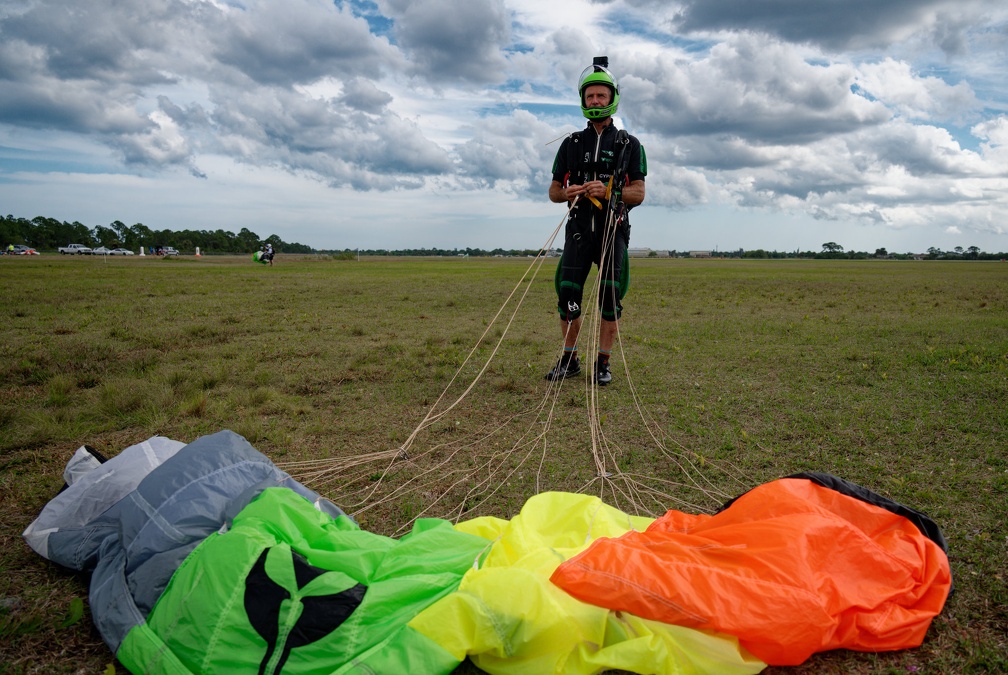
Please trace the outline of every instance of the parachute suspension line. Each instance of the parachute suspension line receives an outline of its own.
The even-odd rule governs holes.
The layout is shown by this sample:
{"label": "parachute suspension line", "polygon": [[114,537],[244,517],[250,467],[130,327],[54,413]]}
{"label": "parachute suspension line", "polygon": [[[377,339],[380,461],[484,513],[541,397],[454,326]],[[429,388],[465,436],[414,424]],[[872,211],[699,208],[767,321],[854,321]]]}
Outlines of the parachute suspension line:
{"label": "parachute suspension line", "polygon": [[[419,433],[425,428],[442,417],[458,405],[473,389],[487,369],[498,351],[523,302],[531,288],[531,284],[545,260],[545,253],[552,245],[567,216],[565,215],[519,280],[462,363],[424,418],[399,448],[400,453],[406,454]],[[465,390],[447,408],[435,413],[439,405],[461,373],[523,284],[525,288],[492,352],[477,375]],[[567,211],[568,215],[577,202],[576,197]],[[534,269],[535,273],[529,276]]]}
{"label": "parachute suspension line", "polygon": [[[470,498],[477,496],[487,499],[497,493],[515,474],[531,456],[538,442],[538,437],[535,443],[523,443],[521,438],[495,463],[503,468],[504,460],[510,459],[512,454],[519,450],[523,445],[527,444],[529,448],[510,469],[498,480],[494,481],[497,470],[493,470],[481,481],[469,489],[464,498],[459,504],[454,517],[456,523],[462,518],[466,505]],[[492,456],[488,463],[492,460],[496,459]]]}
{"label": "parachute suspension line", "polygon": [[[594,380],[595,357],[599,352],[602,320],[600,302],[593,301],[587,304],[595,309],[590,313],[589,342],[589,352],[592,356],[591,366],[593,370],[590,378],[586,378],[586,405],[589,422],[592,454],[596,469],[596,476],[600,478],[603,486],[612,473],[608,471],[602,450],[605,445],[602,431],[598,397],[599,389]],[[603,282],[606,275],[605,271],[613,267],[613,252],[617,222],[614,209],[608,208],[603,228],[603,244],[598,265],[599,272],[595,278],[590,297],[601,300],[603,292],[615,292],[614,287],[604,288]]]}
{"label": "parachute suspension line", "polygon": [[[536,492],[542,492],[542,470],[548,451],[547,440],[560,392],[559,381],[550,385],[538,408],[540,417],[545,416],[540,432],[530,439],[533,426],[529,427],[498,463],[502,465],[504,461],[527,445],[528,449],[511,470],[487,494],[486,487],[492,483],[491,479],[496,471],[491,471],[487,478],[473,486],[459,505],[456,521],[461,517],[466,502],[473,496],[479,494],[486,498],[495,494],[516,471],[527,462],[535,448],[542,444],[542,449],[536,474]],[[547,242],[540,250],[540,255],[551,247],[564,221],[559,224]],[[578,198],[576,196],[570,208],[575,206]],[[521,299],[528,294],[527,288]],[[485,466],[489,467],[493,457]],[[543,259],[540,256],[539,267]],[[507,426],[509,421],[500,426]]]}
{"label": "parachute suspension line", "polygon": [[[391,493],[379,499],[375,498],[397,460],[410,459],[409,451],[420,432],[442,418],[468,395],[488,368],[498,351],[524,300],[530,291],[532,282],[545,260],[545,252],[552,247],[558,233],[566,220],[566,216],[558,224],[477,342],[419,425],[398,448],[347,458],[327,458],[286,463],[282,468],[295,475],[303,482],[321,488],[338,480],[344,486],[353,485],[355,481],[374,483],[357,492],[359,499],[353,504],[343,505],[349,511],[359,507],[354,513],[362,513],[404,494],[411,485],[428,476],[434,475],[438,478],[444,478],[444,471],[449,462],[468,446],[455,449],[448,457],[433,467],[394,489]],[[487,360],[474,380],[457,399],[440,412],[437,408],[445,399],[449,391],[505,310],[524,283],[526,286],[501,336]],[[367,468],[377,462],[387,463],[376,479],[374,471]],[[533,448],[546,434],[547,426],[532,442]],[[529,413],[527,411],[515,415],[499,426],[506,427],[514,418]],[[438,446],[421,454],[418,459],[444,447]],[[356,475],[348,476],[346,471],[360,469]],[[576,197],[567,213],[578,203]],[[539,405],[540,412],[545,405],[545,400]],[[521,447],[521,440],[515,447]]]}
{"label": "parachute suspension line", "polygon": [[[489,369],[515,319],[560,231],[579,199],[575,197],[565,214],[423,419],[398,448],[346,458],[331,458],[286,464],[286,468],[299,471],[298,477],[306,484],[337,484],[347,502],[346,511],[354,515],[401,506],[401,499],[410,494],[419,495],[421,505],[397,531],[407,530],[417,518],[449,511],[457,522],[476,503],[483,503],[503,489],[524,466],[532,470],[533,458],[538,457],[534,480],[536,494],[549,485],[544,479],[549,451],[548,435],[557,411],[563,380],[550,381],[540,402],[468,437],[415,451],[414,446],[420,434],[461,404]],[[672,502],[680,503],[695,511],[711,510],[674,496],[673,491],[697,491],[722,504],[727,498],[704,473],[704,459],[672,439],[646,411],[633,381],[617,321],[614,342],[624,366],[627,385],[638,415],[659,452],[681,473],[685,482],[624,472],[619,465],[616,445],[612,445],[604,432],[600,410],[600,390],[590,372],[584,379],[594,474],[578,492],[597,491],[600,498],[627,512],[664,513]],[[621,221],[614,209],[607,209],[599,270],[592,289],[585,289],[585,297],[592,298],[583,309],[590,369],[594,366],[601,326],[600,291],[617,292],[612,284],[603,289],[603,270],[613,266],[615,231]],[[506,317],[505,328],[472,382],[449,404],[450,392],[487,341],[492,328]],[[531,418],[527,426],[515,428],[520,437],[492,450],[494,436],[507,430],[520,418]],[[744,486],[739,469],[732,467],[737,473],[731,477]],[[518,303],[508,317],[507,308],[511,302]]]}
{"label": "parachute suspension line", "polygon": [[568,133],[565,133],[558,137],[549,141],[548,141],[543,145],[547,146],[551,145],[568,137],[572,134]]}
{"label": "parachute suspension line", "polygon": [[[626,379],[636,411],[644,427],[657,448],[672,462],[689,481],[686,487],[690,487],[719,502],[723,502],[730,498],[730,494],[717,489],[705,473],[689,456],[689,451],[677,441],[671,440],[678,448],[676,452],[670,451],[664,442],[667,436],[656,421],[645,412],[631,374],[617,324],[617,336],[616,343],[619,347],[621,359],[626,366]],[[723,471],[742,488],[749,484],[741,470],[728,462],[731,471]],[[699,475],[701,480],[696,480],[695,475]],[[737,494],[736,490],[731,494]]]}
{"label": "parachute suspension line", "polygon": [[350,457],[336,463],[331,458],[290,462],[283,465],[284,469],[290,473],[298,475],[302,482],[318,486],[326,485],[335,480],[347,481],[346,471],[360,467],[369,467],[378,461],[395,460],[399,454],[399,450],[389,450]]}
{"label": "parachute suspension line", "polygon": [[[628,378],[628,382],[638,415],[656,446],[669,461],[676,466],[687,479],[690,486],[715,501],[723,502],[730,498],[730,494],[717,489],[701,467],[697,466],[697,461],[704,461],[698,455],[696,460],[690,458],[690,452],[677,441],[671,440],[678,447],[675,452],[670,451],[665,442],[667,435],[661,430],[659,425],[645,413],[635,388]],[[727,464],[733,471],[724,471],[742,488],[749,483],[742,476],[742,472],[728,462]]]}
{"label": "parachute suspension line", "polygon": [[[451,451],[433,465],[407,480],[376,500],[368,497],[346,509],[356,517],[380,506],[387,505],[410,493],[421,491],[426,505],[399,528],[394,535],[401,533],[410,527],[413,521],[432,512],[458,487],[467,482],[472,483],[473,477],[485,472],[487,476],[472,486],[463,499],[456,498],[458,506],[456,515],[456,521],[474,496],[484,500],[496,493],[528,459],[539,438],[528,440],[530,433],[527,429],[522,438],[515,442],[509,451],[490,453],[489,457],[480,460],[479,450],[489,444],[489,440],[501,431],[512,424],[515,419],[535,411],[532,409],[517,413],[483,433],[476,439],[466,443],[453,442],[439,445],[409,459],[409,466],[419,466],[422,460],[445,448]],[[524,447],[528,448],[525,454],[503,479],[495,478],[509,458]],[[463,459],[472,459],[475,466],[458,468],[454,460],[460,453],[472,450]],[[442,485],[448,480],[453,481],[448,487],[438,488],[439,492],[431,491],[428,478]]]}
{"label": "parachute suspension line", "polygon": [[[617,323],[615,344],[618,348],[625,370],[625,378],[637,413],[655,446],[686,479],[685,483],[659,480],[653,477],[644,477],[623,473],[600,424],[596,424],[592,430],[593,454],[597,467],[604,466],[607,458],[612,471],[600,470],[592,481],[582,489],[587,489],[591,482],[599,481],[600,498],[607,490],[611,493],[613,505],[628,511],[654,512],[655,507],[662,511],[668,508],[669,500],[682,503],[694,511],[710,511],[709,507],[692,504],[663,491],[659,491],[641,482],[647,480],[699,492],[713,501],[721,504],[731,496],[716,488],[713,483],[689,456],[688,450],[677,442],[678,452],[668,450],[660,425],[646,414],[632,376],[632,370],[626,355]],[[598,411],[597,388],[593,388],[592,394],[590,417],[596,423],[601,419]],[[743,487],[746,483],[736,469],[737,474],[731,477]],[[621,505],[624,500],[634,508],[626,508]]]}
{"label": "parachute suspension line", "polygon": [[[610,476],[600,452],[601,429],[597,398],[598,388],[594,382],[594,371],[585,379],[586,409],[589,422],[589,435],[591,439],[592,454],[597,476],[604,479]],[[597,303],[593,300],[586,303],[582,302],[582,325],[587,318],[588,327],[587,362],[588,368],[594,368],[594,360],[600,346],[599,340],[601,315]],[[603,230],[603,248],[599,263],[599,270],[603,270],[611,257],[613,236],[615,229],[615,215],[612,208],[608,208]],[[560,391],[561,380],[551,383],[550,390],[555,391],[546,424],[547,429],[551,422]],[[596,277],[593,285],[586,295],[591,298],[599,298],[600,284],[602,276],[601,272]],[[537,493],[540,489],[539,481],[547,450],[544,437],[543,454],[540,461],[540,468],[537,474]],[[567,213],[568,217],[580,196],[576,196]],[[579,334],[579,338],[585,334],[584,325]],[[567,334],[564,334],[563,346],[567,341]],[[568,333],[572,327],[568,323]]]}
{"label": "parachute suspension line", "polygon": [[[411,521],[403,524],[398,532],[405,530],[413,520],[423,517],[433,510],[441,501],[457,487],[463,483],[471,480],[477,469],[487,469],[488,477],[473,487],[460,503],[460,510],[464,508],[470,496],[484,492],[477,489],[488,483],[496,472],[496,464],[502,463],[495,453],[475,469],[462,469],[452,468],[452,464],[457,455],[466,450],[483,446],[487,440],[506,427],[517,417],[527,413],[518,413],[483,434],[478,438],[468,443],[459,444],[444,458],[428,469],[397,487],[392,492],[360,509],[354,513],[362,513],[379,505],[393,500],[412,490],[411,485],[415,483],[422,483],[424,478],[432,476],[442,480],[457,475],[456,479],[438,495],[429,494],[430,499],[426,506],[413,517]],[[431,449],[426,455],[451,444],[445,444]],[[505,457],[510,453],[505,453]]]}
{"label": "parachute suspension line", "polygon": [[[532,283],[545,261],[545,252],[552,247],[559,232],[577,201],[576,196],[568,210],[503,303],[471,350],[422,420],[398,448],[377,454],[378,458],[393,458],[390,463],[359,502],[352,507],[362,507],[354,513],[362,513],[403,493],[409,484],[431,474],[441,468],[461,450],[456,450],[449,458],[404,484],[399,486],[383,499],[374,499],[396,459],[410,459],[409,452],[419,434],[447,414],[462,402],[473,389],[485,373],[499,350],[521,306],[531,289]],[[455,400],[441,410],[439,408],[453,386],[508,306],[516,296],[524,284],[525,287],[492,351],[473,380]],[[442,492],[442,498],[468,477],[464,477]],[[540,436],[545,439],[545,429]],[[428,512],[433,504],[423,511]]]}
{"label": "parachute suspension line", "polygon": [[[556,380],[549,383],[545,397],[543,407],[546,408],[545,403],[549,403],[543,425],[543,430],[541,435],[542,441],[542,451],[536,475],[536,493],[542,492],[541,482],[542,472],[548,452],[547,437],[547,433],[552,423],[561,391],[561,387],[563,380]],[[572,322],[569,322],[565,333],[561,342],[561,346],[566,345],[567,338],[572,328]]]}
{"label": "parachute suspension line", "polygon": [[[491,453],[489,457],[473,469],[465,470],[452,470],[449,466],[454,457],[463,450],[484,447],[487,441],[512,423],[516,418],[536,411],[531,409],[512,416],[475,440],[460,446],[436,466],[426,471],[409,482],[418,482],[425,476],[433,475],[443,481],[446,475],[461,474],[457,480],[431,499],[427,506],[410,521],[402,525],[395,534],[405,531],[412,521],[432,511],[439,502],[464,482],[472,482],[473,477],[485,470],[487,475],[471,486],[463,498],[458,500],[455,516],[456,522],[460,519],[471,499],[477,497],[484,501],[497,493],[528,460],[545,431],[530,439],[532,425],[530,425],[518,440],[514,442],[509,450]],[[497,475],[508,460],[516,453],[520,452],[525,447],[524,455],[520,456],[514,467],[507,471],[503,478],[497,479]],[[405,491],[398,487],[393,493],[378,502],[390,501]],[[364,510],[372,508],[374,504],[369,504]],[[439,448],[433,448],[428,452],[432,452]]]}
{"label": "parachute suspension line", "polygon": [[[599,388],[592,379],[586,378],[586,405],[590,431],[592,456],[596,471],[595,478],[581,489],[585,490],[597,480],[600,499],[604,497],[607,490],[611,495],[612,503],[617,506],[623,501],[628,501],[636,511],[653,512],[652,503],[660,511],[667,509],[667,500],[684,501],[645,485],[635,476],[623,473],[604,433],[599,408]],[[633,381],[617,321],[615,327],[615,339],[625,371],[625,376],[636,411],[653,442],[687,480],[686,484],[664,481],[668,486],[685,487],[699,492],[709,499],[722,503],[730,496],[716,487],[713,483],[689,456],[687,449],[677,442],[678,452],[670,451],[664,441],[665,434],[657,423],[646,414]],[[590,297],[600,298],[600,292],[615,292],[615,287],[602,287],[605,275],[602,271],[613,265],[615,233],[620,223],[614,209],[608,209],[603,232],[603,244],[599,264],[600,271],[590,292]],[[596,302],[586,304],[594,309],[585,318],[588,323],[588,353],[593,355],[598,352],[602,317]],[[746,484],[737,468],[733,467],[736,473],[730,477],[741,485]],[[702,511],[711,509],[687,503],[691,509]]]}

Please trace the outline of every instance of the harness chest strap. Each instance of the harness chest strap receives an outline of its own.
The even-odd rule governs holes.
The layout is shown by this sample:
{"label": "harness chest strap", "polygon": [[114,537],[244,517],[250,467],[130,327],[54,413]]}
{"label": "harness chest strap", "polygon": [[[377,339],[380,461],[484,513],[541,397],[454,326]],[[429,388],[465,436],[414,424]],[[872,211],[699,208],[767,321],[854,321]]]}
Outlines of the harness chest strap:
{"label": "harness chest strap", "polygon": [[[605,199],[613,208],[612,199],[614,188],[618,196],[621,192],[629,164],[630,154],[627,150],[630,144],[629,133],[625,130],[621,129],[616,132],[614,145],[616,150],[616,160],[607,185]],[[583,182],[587,179],[586,152],[579,151],[585,130],[571,134],[568,166],[572,174]],[[599,209],[604,209],[603,204],[595,197],[588,195],[588,199]],[[596,161],[592,163],[597,165],[598,148],[596,148]]]}

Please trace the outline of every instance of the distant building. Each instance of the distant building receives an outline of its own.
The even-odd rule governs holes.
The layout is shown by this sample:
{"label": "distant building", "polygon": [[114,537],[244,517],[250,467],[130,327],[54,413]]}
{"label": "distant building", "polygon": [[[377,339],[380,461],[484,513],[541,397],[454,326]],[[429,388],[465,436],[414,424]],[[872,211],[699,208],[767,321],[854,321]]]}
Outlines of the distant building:
{"label": "distant building", "polygon": [[654,257],[665,258],[669,257],[669,252],[666,250],[662,250],[654,251],[649,248],[628,248],[628,255],[632,258],[643,258]]}
{"label": "distant building", "polygon": [[689,252],[689,258],[709,258],[713,256],[710,250],[694,250]]}

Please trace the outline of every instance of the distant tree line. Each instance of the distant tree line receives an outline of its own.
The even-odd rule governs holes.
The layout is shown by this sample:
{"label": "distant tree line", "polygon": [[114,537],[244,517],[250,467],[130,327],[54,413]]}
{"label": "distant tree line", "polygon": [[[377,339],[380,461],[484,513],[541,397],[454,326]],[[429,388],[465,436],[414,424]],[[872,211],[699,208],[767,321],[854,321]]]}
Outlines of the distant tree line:
{"label": "distant tree line", "polygon": [[[120,247],[136,250],[169,245],[183,252],[193,252],[198,247],[205,254],[251,254],[269,242],[277,252],[294,253],[325,253],[339,259],[349,259],[361,256],[423,256],[470,257],[534,256],[539,254],[539,249],[522,249],[440,248],[316,250],[304,244],[285,242],[274,234],[264,239],[247,228],[242,228],[237,234],[223,230],[154,230],[140,223],[129,226],[117,220],[106,226],[101,225],[90,228],[76,221],[71,223],[41,216],[29,219],[9,215],[0,218],[0,246],[11,244],[24,244],[40,250],[53,250],[70,243],[79,243],[93,247],[104,246],[110,249]],[[713,252],[713,256],[729,258],[780,259],[792,258],[815,259],[902,259],[999,260],[1008,257],[1006,253],[985,253],[975,246],[944,251],[932,246],[925,252],[890,253],[882,247],[872,253],[865,251],[845,251],[844,247],[834,242],[825,242],[820,251],[769,251],[762,249]],[[669,257],[689,257],[690,251],[668,250]],[[559,255],[561,251],[554,248],[549,255]]]}
{"label": "distant tree line", "polygon": [[886,259],[907,260],[920,259],[939,260],[999,260],[1007,258],[1005,252],[985,253],[976,246],[964,247],[958,246],[947,252],[935,247],[929,247],[926,252],[891,253],[884,248],[878,248],[872,253],[865,251],[845,251],[844,247],[834,242],[827,242],[822,245],[822,251],[797,251],[789,252],[767,251],[762,249],[750,250],[739,250],[718,255],[725,257],[758,258],[801,258],[824,259]]}
{"label": "distant tree line", "polygon": [[[910,260],[914,259],[949,260],[999,260],[1008,258],[1006,253],[986,253],[973,246],[967,248],[957,247],[951,251],[945,251],[932,247],[922,253],[890,253],[884,248],[876,249],[874,253],[862,251],[844,251],[843,247],[831,242],[820,251],[769,251],[762,249],[749,250],[741,249],[711,252],[711,256],[723,258],[764,259],[848,259],[852,260],[877,259]],[[351,249],[322,251],[339,259],[351,259],[361,256],[469,256],[473,257],[534,256],[540,252],[536,249],[500,249],[486,250],[478,248],[453,249],[431,248],[414,249]],[[691,251],[668,250],[668,257],[691,257]],[[652,250],[649,257],[659,257],[659,252]],[[557,256],[563,251],[556,249],[549,254]]]}
{"label": "distant tree line", "polygon": [[[509,249],[497,248],[490,250],[486,250],[479,248],[455,248],[451,249],[441,248],[412,248],[408,249],[358,249],[326,250],[321,252],[330,254],[339,259],[349,259],[364,256],[421,257],[425,256],[444,257],[509,257],[516,256],[525,257],[538,255],[540,249]],[[555,254],[559,255],[559,249]]]}
{"label": "distant tree line", "polygon": [[41,216],[29,219],[8,215],[0,219],[0,245],[24,244],[40,250],[53,250],[71,243],[85,244],[91,247],[104,246],[109,249],[121,247],[137,251],[142,246],[146,249],[169,246],[184,252],[194,252],[197,247],[205,254],[252,253],[269,242],[276,251],[291,253],[310,253],[314,250],[307,245],[285,242],[274,234],[264,239],[247,228],[242,228],[237,234],[223,230],[154,230],[140,223],[128,226],[117,219],[107,226],[100,225],[90,228],[77,221],[71,223]]}

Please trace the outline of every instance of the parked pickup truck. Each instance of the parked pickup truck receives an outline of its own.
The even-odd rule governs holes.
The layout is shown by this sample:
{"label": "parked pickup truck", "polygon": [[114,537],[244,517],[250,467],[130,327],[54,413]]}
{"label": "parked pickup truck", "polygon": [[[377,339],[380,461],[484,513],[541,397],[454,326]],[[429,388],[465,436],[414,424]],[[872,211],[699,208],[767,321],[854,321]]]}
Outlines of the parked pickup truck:
{"label": "parked pickup truck", "polygon": [[93,254],[92,249],[82,244],[69,244],[66,246],[57,248],[60,254],[85,254],[89,255]]}

